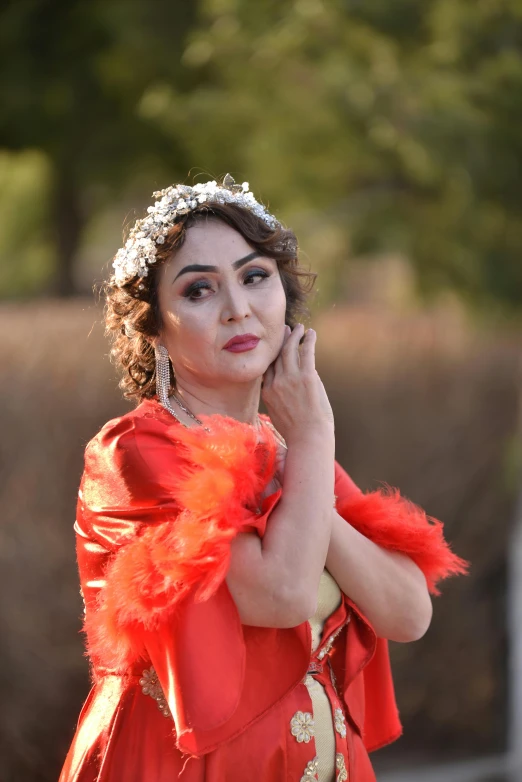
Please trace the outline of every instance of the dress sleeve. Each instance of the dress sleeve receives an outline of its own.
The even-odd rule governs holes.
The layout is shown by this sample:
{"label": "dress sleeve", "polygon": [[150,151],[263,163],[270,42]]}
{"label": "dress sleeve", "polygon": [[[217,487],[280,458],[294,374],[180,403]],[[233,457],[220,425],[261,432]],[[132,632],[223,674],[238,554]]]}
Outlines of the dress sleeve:
{"label": "dress sleeve", "polygon": [[364,493],[358,488],[338,462],[335,463],[335,488],[337,512],[356,529],[377,544],[385,548],[403,553],[411,557],[424,573],[430,592],[435,595],[439,594],[438,582],[450,576],[466,573],[470,564],[455,554],[444,537],[442,522],[428,515],[418,506],[401,495],[398,489],[387,486],[375,491]]}
{"label": "dress sleeve", "polygon": [[[437,594],[437,582],[445,577],[467,571],[467,563],[452,552],[444,539],[442,522],[426,516],[423,510],[401,496],[398,490],[389,487],[364,494],[336,460],[335,467],[335,488],[337,512],[349,523],[367,537],[385,548],[396,550],[411,556],[423,572],[431,592]],[[349,625],[343,665],[339,672],[343,677],[343,695],[349,714],[357,727],[368,751],[373,751],[398,738],[403,733],[396,702],[390,663],[388,640],[377,637],[372,625],[348,596],[343,597],[351,610],[351,621]]]}
{"label": "dress sleeve", "polygon": [[271,628],[242,625],[233,599],[225,581],[213,596],[204,602],[185,601],[171,624],[163,623],[156,632],[146,633],[145,644],[174,719],[177,745],[181,751],[200,756],[239,735],[276,705],[304,679],[309,664],[311,641],[309,626],[305,623],[293,628]]}
{"label": "dress sleeve", "polygon": [[344,645],[340,648],[342,664],[337,663],[337,673],[342,683],[343,698],[350,718],[357,729],[368,752],[375,750],[397,739],[403,733],[396,701],[390,661],[388,640],[382,638],[378,638],[371,624],[355,603],[345,595],[344,600],[350,611],[350,619]]}
{"label": "dress sleeve", "polygon": [[[308,664],[310,641],[305,627],[279,629],[244,627],[225,580],[229,562],[231,541],[239,532],[256,530],[262,537],[269,516],[281,496],[281,489],[259,501],[274,469],[275,442],[271,439],[259,445],[253,428],[213,415],[211,448],[203,428],[182,428],[175,422],[172,427],[154,419],[119,419],[109,425],[88,445],[77,526],[81,538],[79,560],[83,589],[88,582],[98,584],[97,600],[88,602],[85,625],[89,653],[95,668],[121,673],[143,669],[142,661],[154,666],[174,720],[177,746],[182,751],[200,755],[242,731],[289,692],[304,676]],[[281,671],[281,654],[289,664]],[[97,549],[106,553],[96,560]]]}
{"label": "dress sleeve", "polygon": [[231,540],[244,529],[264,529],[267,517],[279,499],[280,490],[259,502],[259,497],[274,468],[275,444],[272,438],[258,445],[254,430],[225,417],[213,416],[211,442],[204,428],[183,428],[176,421],[170,426],[158,419],[123,416],[106,426],[86,449],[77,527],[87,539],[103,547],[108,553],[94,610],[87,613],[86,628],[90,654],[112,668],[121,668],[145,652],[140,640],[142,630],[155,630],[175,613],[186,598],[201,602],[209,599],[223,582],[229,566]]}

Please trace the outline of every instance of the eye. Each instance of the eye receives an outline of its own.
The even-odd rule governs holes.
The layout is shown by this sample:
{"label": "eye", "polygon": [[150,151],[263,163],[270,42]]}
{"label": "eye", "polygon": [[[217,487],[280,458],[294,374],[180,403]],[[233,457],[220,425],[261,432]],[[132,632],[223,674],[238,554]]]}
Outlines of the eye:
{"label": "eye", "polygon": [[199,291],[206,289],[212,290],[212,286],[206,281],[201,280],[193,283],[189,285],[185,291],[183,292],[183,296],[187,298],[192,301],[199,300],[207,297],[199,295]]}
{"label": "eye", "polygon": [[[202,295],[200,292],[206,289],[212,291],[212,286],[207,280],[197,280],[187,286],[182,295],[191,301],[196,301],[204,299],[208,297],[207,295]],[[271,276],[269,273],[262,269],[250,269],[245,275],[243,279],[245,284],[252,285],[257,283]],[[258,280],[255,278],[261,278]]]}
{"label": "eye", "polygon": [[271,275],[265,271],[261,269],[253,269],[246,274],[244,278],[245,284],[251,280],[256,277],[260,277],[262,279],[268,278]]}

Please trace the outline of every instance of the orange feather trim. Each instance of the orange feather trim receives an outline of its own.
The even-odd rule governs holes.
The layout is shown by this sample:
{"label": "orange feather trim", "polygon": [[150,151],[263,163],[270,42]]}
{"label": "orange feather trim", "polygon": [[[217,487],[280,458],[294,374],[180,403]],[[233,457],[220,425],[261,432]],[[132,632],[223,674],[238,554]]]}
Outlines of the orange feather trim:
{"label": "orange feather trim", "polygon": [[199,427],[187,428],[176,427],[173,445],[181,449],[181,466],[172,477],[172,491],[180,510],[177,514],[157,524],[144,526],[137,536],[114,554],[105,572],[105,585],[101,590],[97,610],[88,613],[84,624],[90,656],[107,667],[119,669],[146,655],[141,640],[144,630],[153,630],[170,617],[178,605],[191,593],[197,601],[205,601],[215,593],[225,578],[229,566],[231,541],[251,520],[261,492],[273,475],[275,468],[276,444],[274,434],[265,426],[266,440],[258,444],[255,430],[231,418],[215,415],[200,417],[213,433]]}
{"label": "orange feather trim", "polygon": [[[255,429],[227,416],[200,416],[212,434],[199,427],[188,428],[176,427],[166,431],[179,455],[170,488],[179,511],[156,524],[144,524],[133,539],[121,546],[111,558],[105,572],[105,584],[101,590],[96,610],[87,612],[84,627],[87,637],[88,654],[99,664],[115,670],[125,669],[146,654],[143,644],[143,631],[152,631],[171,619],[182,601],[192,595],[196,601],[204,601],[214,595],[226,577],[230,560],[230,545],[233,538],[258,520],[254,510],[260,505],[266,514],[275,502],[267,497],[260,503],[259,499],[275,471],[277,446],[274,434],[265,426],[266,441],[258,443]],[[402,497],[397,489],[366,494],[359,492],[337,502],[337,511],[359,531],[377,544],[409,555],[423,571],[431,591],[438,595],[436,581],[451,575],[466,572],[467,563],[452,553],[444,539],[442,522],[427,517],[423,510]]]}
{"label": "orange feather trim", "polygon": [[366,493],[354,493],[348,498],[338,502],[336,511],[362,534],[384,548],[401,552],[409,556],[424,573],[430,592],[435,595],[441,594],[436,584],[440,580],[451,576],[467,573],[470,564],[452,552],[443,535],[443,522],[428,516],[421,508],[402,496],[398,490],[386,485],[382,490]]}

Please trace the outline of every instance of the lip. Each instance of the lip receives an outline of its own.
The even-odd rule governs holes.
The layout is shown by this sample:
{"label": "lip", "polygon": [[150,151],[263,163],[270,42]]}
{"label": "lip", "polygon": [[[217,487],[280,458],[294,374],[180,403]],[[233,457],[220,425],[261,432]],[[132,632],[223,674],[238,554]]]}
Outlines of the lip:
{"label": "lip", "polygon": [[234,337],[225,344],[224,349],[234,352],[241,352],[253,349],[261,339],[252,334],[245,334]]}

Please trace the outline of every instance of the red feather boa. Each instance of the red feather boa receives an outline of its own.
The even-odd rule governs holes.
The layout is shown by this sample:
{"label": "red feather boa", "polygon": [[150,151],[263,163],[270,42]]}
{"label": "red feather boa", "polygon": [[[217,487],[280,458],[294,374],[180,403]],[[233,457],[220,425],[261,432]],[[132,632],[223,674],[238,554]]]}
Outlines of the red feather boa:
{"label": "red feather boa", "polygon": [[399,490],[387,486],[383,489],[365,494],[358,492],[337,503],[337,510],[354,528],[377,544],[387,549],[399,551],[411,557],[425,575],[430,592],[437,596],[440,592],[436,585],[438,581],[450,576],[467,573],[468,563],[452,552],[443,535],[443,523],[432,517],[428,517],[422,509],[401,495]]}
{"label": "red feather boa", "polygon": [[[256,431],[226,416],[200,417],[212,431],[212,439],[203,428],[170,427],[165,433],[181,456],[172,472],[169,488],[176,500],[180,512],[156,524],[143,526],[132,540],[123,545],[112,557],[105,572],[105,584],[100,593],[97,611],[87,612],[84,623],[89,655],[110,667],[124,668],[145,654],[141,630],[155,630],[189,594],[193,594],[197,601],[204,601],[214,594],[225,578],[229,564],[231,539],[252,523],[253,509],[258,507],[258,498],[274,472],[277,446],[270,431],[264,443],[257,443]],[[263,508],[271,505],[266,499]]]}
{"label": "red feather boa", "polygon": [[[280,497],[280,490],[260,503],[258,498],[274,474],[277,445],[271,432],[263,444],[258,444],[255,430],[225,416],[201,416],[212,431],[211,436],[202,428],[165,427],[165,437],[171,439],[178,459],[167,488],[175,499],[178,512],[165,515],[158,523],[138,525],[136,535],[112,554],[105,572],[105,585],[101,588],[96,610],[88,610],[84,626],[87,636],[89,653],[94,660],[111,668],[124,669],[146,654],[143,644],[143,632],[157,629],[162,622],[171,620],[176,609],[187,596],[193,595],[196,601],[206,601],[224,581],[229,565],[231,540],[240,532],[259,523],[262,518],[253,511],[261,504],[265,517]],[[465,572],[466,563],[451,552],[443,537],[442,522],[429,519],[421,509],[401,497],[398,490],[365,494],[358,491],[338,501],[337,511],[363,534],[381,546],[408,554],[424,572],[432,592],[437,594],[436,581],[449,575]]]}

